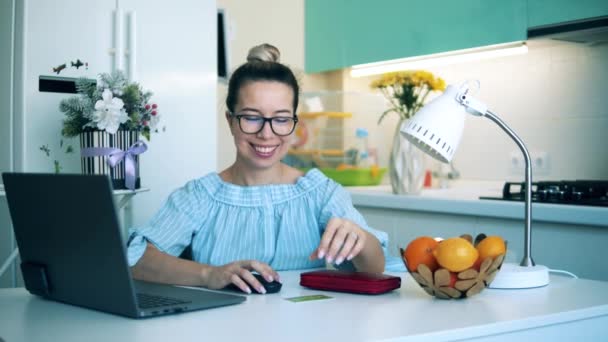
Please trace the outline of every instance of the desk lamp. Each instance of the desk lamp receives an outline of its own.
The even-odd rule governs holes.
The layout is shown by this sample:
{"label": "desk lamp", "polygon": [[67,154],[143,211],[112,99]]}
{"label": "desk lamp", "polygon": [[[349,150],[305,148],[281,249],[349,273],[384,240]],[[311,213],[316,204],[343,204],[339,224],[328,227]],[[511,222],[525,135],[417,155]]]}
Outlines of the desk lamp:
{"label": "desk lamp", "polygon": [[532,180],[531,159],[528,151],[522,140],[496,115],[489,110],[486,105],[469,95],[469,83],[465,83],[459,88],[452,85],[448,86],[443,94],[439,96],[421,109],[408,121],[403,124],[400,129],[402,135],[419,148],[439,161],[446,163],[450,162],[460,142],[464,126],[465,112],[477,116],[485,116],[494,122],[513,139],[525,157],[525,221],[524,257],[520,264],[504,263],[500,271],[490,285],[491,288],[529,288],[545,286],[549,284],[548,268],[541,265],[535,265],[531,255],[531,186]]}

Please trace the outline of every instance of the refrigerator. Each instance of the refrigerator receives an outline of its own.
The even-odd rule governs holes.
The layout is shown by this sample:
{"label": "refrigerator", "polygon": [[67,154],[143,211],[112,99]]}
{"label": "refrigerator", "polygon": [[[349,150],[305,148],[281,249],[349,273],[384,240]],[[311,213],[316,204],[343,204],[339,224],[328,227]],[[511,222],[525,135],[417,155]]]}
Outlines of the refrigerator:
{"label": "refrigerator", "polygon": [[[75,94],[40,90],[40,79],[61,77],[68,80],[80,77],[95,78],[97,74],[119,69],[153,93],[152,101],[158,104],[161,116],[160,133],[153,133],[146,152],[140,156],[140,174],[142,186],[151,190],[133,197],[124,221],[129,226],[142,224],[154,214],[172,191],[190,180],[216,170],[217,165],[217,93],[217,10],[215,0],[97,0],[93,1],[71,0],[2,0],[1,9],[0,43],[2,47],[0,55],[0,97],[0,171],[53,172],[53,159],[59,160],[63,173],[80,173],[79,138],[67,139],[60,137],[63,115],[58,108],[60,101]],[[0,198],[0,264],[14,248],[5,198]],[[14,270],[0,278],[0,287],[13,282],[18,272]],[[78,153],[64,154],[60,145],[62,138],[64,144],[72,144]],[[50,158],[39,149],[47,145],[51,152]]]}

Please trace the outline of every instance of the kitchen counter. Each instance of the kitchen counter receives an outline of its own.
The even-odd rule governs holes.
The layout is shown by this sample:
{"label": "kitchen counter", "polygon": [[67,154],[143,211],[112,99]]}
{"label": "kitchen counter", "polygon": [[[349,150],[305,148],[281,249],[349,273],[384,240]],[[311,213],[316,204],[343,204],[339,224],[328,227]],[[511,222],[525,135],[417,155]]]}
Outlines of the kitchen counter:
{"label": "kitchen counter", "polygon": [[[524,219],[524,203],[498,200],[480,200],[479,196],[501,197],[503,182],[479,181],[458,181],[453,183],[451,187],[446,189],[423,189],[420,195],[396,195],[392,194],[390,185],[362,187],[346,187],[351,194],[354,205],[358,207],[411,210],[415,211],[426,212],[499,218],[506,219]],[[532,203],[532,217],[534,221],[608,227],[608,208],[576,205]]]}

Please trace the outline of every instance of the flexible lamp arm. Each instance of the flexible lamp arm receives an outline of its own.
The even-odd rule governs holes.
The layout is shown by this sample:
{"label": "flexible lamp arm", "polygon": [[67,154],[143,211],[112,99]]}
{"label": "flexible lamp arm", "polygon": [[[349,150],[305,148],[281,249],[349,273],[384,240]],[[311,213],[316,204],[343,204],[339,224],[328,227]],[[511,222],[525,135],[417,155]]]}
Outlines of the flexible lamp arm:
{"label": "flexible lamp arm", "polygon": [[531,195],[532,179],[531,160],[530,155],[525,145],[519,136],[503,121],[496,115],[487,109],[486,105],[468,95],[468,88],[464,88],[457,96],[456,100],[466,108],[468,113],[478,116],[485,116],[494,122],[513,139],[524,155],[525,165],[525,236],[524,257],[519,265],[526,267],[535,265],[531,255]]}

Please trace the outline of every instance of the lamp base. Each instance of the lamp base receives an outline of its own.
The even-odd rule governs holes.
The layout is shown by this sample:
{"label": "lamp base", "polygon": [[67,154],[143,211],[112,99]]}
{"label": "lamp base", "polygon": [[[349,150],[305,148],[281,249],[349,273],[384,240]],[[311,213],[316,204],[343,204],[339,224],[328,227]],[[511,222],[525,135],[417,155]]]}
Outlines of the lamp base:
{"label": "lamp base", "polygon": [[549,269],[545,266],[540,265],[532,266],[521,266],[517,264],[509,263],[504,263],[495,278],[488,287],[495,289],[520,289],[542,287],[549,284]]}

